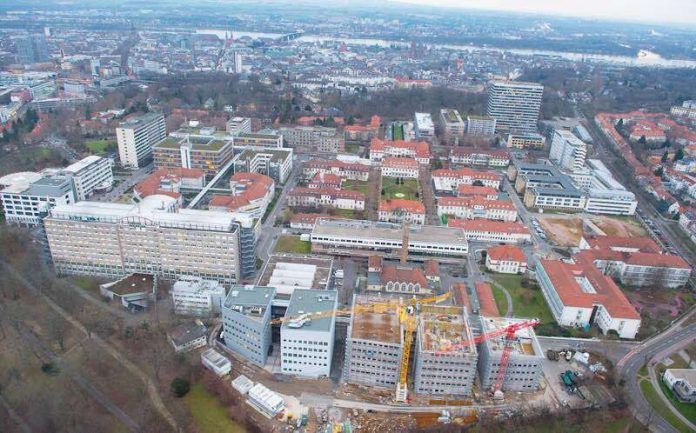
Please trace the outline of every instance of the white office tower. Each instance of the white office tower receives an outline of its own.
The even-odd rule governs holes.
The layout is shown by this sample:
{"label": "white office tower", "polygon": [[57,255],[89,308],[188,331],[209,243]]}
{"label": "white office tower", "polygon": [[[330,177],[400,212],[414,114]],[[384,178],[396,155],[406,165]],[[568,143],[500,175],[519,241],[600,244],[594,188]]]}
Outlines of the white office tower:
{"label": "white office tower", "polygon": [[587,145],[568,130],[555,130],[550,150],[549,158],[560,168],[574,172],[582,170],[584,166],[587,153]]}
{"label": "white office tower", "polygon": [[493,81],[490,85],[488,91],[487,116],[491,117],[496,119],[496,133],[533,133],[537,131],[537,122],[540,110],[543,92],[543,86],[535,83],[504,81]]}
{"label": "white office tower", "polygon": [[108,159],[94,155],[91,155],[63,169],[63,171],[70,174],[73,180],[75,190],[75,194],[78,201],[86,200],[94,193],[95,189],[110,189],[114,182],[112,170],[111,161]]}
{"label": "white office tower", "polygon": [[243,117],[233,117],[227,121],[226,126],[226,131],[232,135],[237,135],[241,133],[252,133],[251,122],[251,118]]}
{"label": "white office tower", "polygon": [[75,196],[72,179],[68,176],[56,173],[48,174],[29,172],[20,172],[0,177],[0,202],[4,211],[5,221],[9,224],[14,224],[30,226],[37,225],[52,207],[69,204],[75,202]]}
{"label": "white office tower", "polygon": [[218,281],[208,280],[194,276],[183,276],[175,282],[170,292],[171,294],[175,313],[180,315],[203,316],[210,316],[221,312],[221,306],[226,294],[225,288]]}
{"label": "white office tower", "polygon": [[166,137],[166,128],[164,116],[158,113],[149,113],[144,115],[130,119],[120,124],[116,131],[120,160],[122,166],[136,169],[147,165],[152,159],[152,147],[157,143]]}
{"label": "white office tower", "polygon": [[420,113],[416,112],[414,116],[414,127],[416,135],[416,139],[421,140],[430,141],[434,136],[435,132],[434,123],[432,117],[430,113]]}
{"label": "white office tower", "polygon": [[[295,289],[290,299],[285,316],[285,320],[281,327],[281,367],[282,373],[315,378],[329,376],[332,362],[335,328],[335,316],[337,305],[337,292],[302,289]],[[322,313],[313,317],[311,313]]]}
{"label": "white office tower", "polygon": [[235,52],[234,55],[234,72],[238,74],[242,73],[243,71],[243,61],[242,54],[239,52]]}

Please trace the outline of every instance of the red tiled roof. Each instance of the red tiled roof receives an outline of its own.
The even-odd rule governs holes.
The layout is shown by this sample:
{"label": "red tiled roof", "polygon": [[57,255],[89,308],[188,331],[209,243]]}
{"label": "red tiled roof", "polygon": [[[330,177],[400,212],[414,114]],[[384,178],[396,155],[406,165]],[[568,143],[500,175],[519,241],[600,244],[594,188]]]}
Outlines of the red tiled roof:
{"label": "red tiled roof", "polygon": [[400,140],[395,141],[385,140],[381,140],[377,138],[373,138],[370,145],[370,151],[379,151],[383,152],[387,148],[399,148],[408,149],[414,152],[417,157],[426,158],[430,158],[430,150],[427,142],[411,142]]}
{"label": "red tiled roof", "polygon": [[462,184],[457,187],[457,195],[460,197],[477,196],[481,196],[496,195],[497,197],[498,192],[495,188],[488,186],[483,186],[464,184]]}
{"label": "red tiled roof", "polygon": [[424,263],[424,268],[426,276],[439,276],[440,272],[439,271],[439,264],[437,261],[433,260],[426,260]]}
{"label": "red tiled roof", "polygon": [[291,223],[310,224],[314,224],[318,218],[334,218],[334,217],[317,213],[296,213],[291,218]]}
{"label": "red tiled roof", "polygon": [[493,295],[492,288],[490,284],[481,282],[477,282],[475,286],[478,297],[480,310],[479,311],[480,315],[484,316],[493,317],[497,317],[501,315],[499,311]]}
{"label": "red tiled roof", "polygon": [[162,168],[158,169],[140,183],[134,187],[135,192],[142,198],[156,194],[161,194],[170,196],[178,199],[180,194],[172,191],[168,191],[160,189],[163,180],[170,180],[174,182],[178,182],[183,178],[199,179],[205,176],[204,171],[199,169],[180,168]]}
{"label": "red tiled roof", "polygon": [[488,257],[492,260],[499,261],[513,261],[522,263],[526,262],[526,258],[523,251],[519,247],[511,245],[505,245],[501,246],[497,246],[488,248],[487,253]]}
{"label": "red tiled roof", "polygon": [[505,159],[509,159],[509,154],[506,150],[488,149],[479,149],[471,147],[455,147],[450,150],[450,157],[454,156],[457,157],[464,157],[472,155],[484,155],[495,158]]}
{"label": "red tiled roof", "polygon": [[584,238],[592,249],[612,249],[621,248],[626,249],[630,248],[643,252],[661,253],[660,247],[651,239],[647,237],[631,237],[609,236],[596,236]]}
{"label": "red tiled roof", "polygon": [[407,157],[386,157],[382,163],[382,167],[398,168],[402,168],[419,169],[420,165],[418,161],[413,158]]}
{"label": "red tiled roof", "polygon": [[358,201],[365,201],[365,196],[362,192],[344,190],[329,188],[315,188],[295,187],[287,194],[295,196],[315,196],[327,195],[333,198],[339,198],[352,199]]}
{"label": "red tiled roof", "polygon": [[422,288],[427,288],[427,281],[423,272],[420,268],[413,268],[396,265],[387,265],[382,268],[380,276],[380,281],[384,284],[391,282],[419,283]]}
{"label": "red tiled roof", "polygon": [[494,209],[517,210],[511,200],[488,200],[480,196],[475,196],[471,198],[455,197],[440,197],[438,200],[438,206],[449,206],[470,208],[475,207],[481,207],[485,209]]}
{"label": "red tiled roof", "polygon": [[500,175],[497,173],[489,171],[476,170],[468,167],[464,167],[459,169],[437,169],[432,172],[432,177],[445,177],[464,178],[469,177],[475,179],[498,180],[500,179]]}
{"label": "red tiled roof", "polygon": [[311,179],[310,184],[322,185],[336,185],[340,188],[343,179],[339,176],[332,173],[322,172],[317,172],[313,178]]}
{"label": "red tiled roof", "polygon": [[380,202],[379,207],[379,211],[390,212],[398,211],[399,210],[411,213],[425,214],[425,207],[421,202],[412,200],[400,199],[389,199]]}
{"label": "red tiled roof", "polygon": [[214,195],[209,203],[209,207],[226,207],[229,211],[233,211],[249,204],[254,201],[262,198],[269,193],[274,183],[273,179],[262,174],[256,173],[240,172],[235,174],[230,178],[230,182],[236,185],[233,195]]}
{"label": "red tiled roof", "polygon": [[[558,261],[542,259],[541,265],[548,276],[562,302],[566,306],[582,308],[592,308],[600,303],[609,313],[613,318],[640,319],[640,316],[623,293],[612,279],[604,275],[590,263],[571,264]],[[594,289],[595,293],[585,292],[576,279],[579,277],[585,277]]]}
{"label": "red tiled roof", "polygon": [[323,169],[327,170],[332,168],[336,168],[342,170],[358,171],[369,172],[369,166],[363,164],[357,163],[348,163],[338,160],[327,160],[313,159],[303,163],[303,168],[310,168]]}
{"label": "red tiled roof", "polygon": [[382,263],[382,257],[380,256],[374,255],[370,255],[368,258],[368,267],[371,268],[376,268],[381,267]]}
{"label": "red tiled roof", "polygon": [[450,218],[448,221],[448,227],[460,228],[466,231],[481,231],[498,233],[517,234],[530,234],[530,231],[520,223],[516,222],[492,221],[493,220],[480,219],[470,220]]}
{"label": "red tiled roof", "polygon": [[469,297],[467,290],[467,287],[465,283],[454,283],[450,286],[455,295],[455,302],[458,302],[461,306],[466,307],[469,313],[471,313],[471,307]]}

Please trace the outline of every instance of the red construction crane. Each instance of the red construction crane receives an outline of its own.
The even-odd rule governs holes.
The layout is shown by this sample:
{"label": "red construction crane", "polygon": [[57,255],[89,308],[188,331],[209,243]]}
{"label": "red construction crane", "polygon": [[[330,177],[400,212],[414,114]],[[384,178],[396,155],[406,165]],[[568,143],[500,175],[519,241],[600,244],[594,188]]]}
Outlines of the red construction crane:
{"label": "red construction crane", "polygon": [[469,341],[462,343],[445,347],[436,352],[436,354],[444,354],[494,338],[505,336],[504,346],[495,382],[491,388],[491,394],[495,394],[497,391],[501,390],[504,382],[507,368],[509,361],[511,348],[516,332],[520,330],[535,326],[540,323],[538,319],[531,319],[518,322],[476,337]]}

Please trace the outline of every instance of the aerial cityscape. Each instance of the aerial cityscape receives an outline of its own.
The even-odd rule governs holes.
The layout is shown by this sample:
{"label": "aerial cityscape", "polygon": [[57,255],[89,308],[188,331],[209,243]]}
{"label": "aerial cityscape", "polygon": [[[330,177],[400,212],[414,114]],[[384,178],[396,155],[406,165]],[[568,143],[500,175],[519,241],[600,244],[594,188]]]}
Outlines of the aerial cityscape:
{"label": "aerial cityscape", "polygon": [[17,433],[369,433],[546,432],[696,433],[696,101],[696,7],[688,1],[627,2],[391,0],[378,4],[363,1],[135,0],[16,0],[0,3],[0,432]]}

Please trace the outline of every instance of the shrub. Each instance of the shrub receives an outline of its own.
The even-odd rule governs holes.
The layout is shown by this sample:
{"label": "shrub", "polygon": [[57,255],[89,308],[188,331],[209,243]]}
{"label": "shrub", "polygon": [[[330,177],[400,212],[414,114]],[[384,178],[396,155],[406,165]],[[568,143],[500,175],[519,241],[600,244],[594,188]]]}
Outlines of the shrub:
{"label": "shrub", "polygon": [[175,397],[180,398],[184,397],[190,390],[190,384],[188,380],[180,378],[174,378],[171,383],[171,389],[172,393]]}

